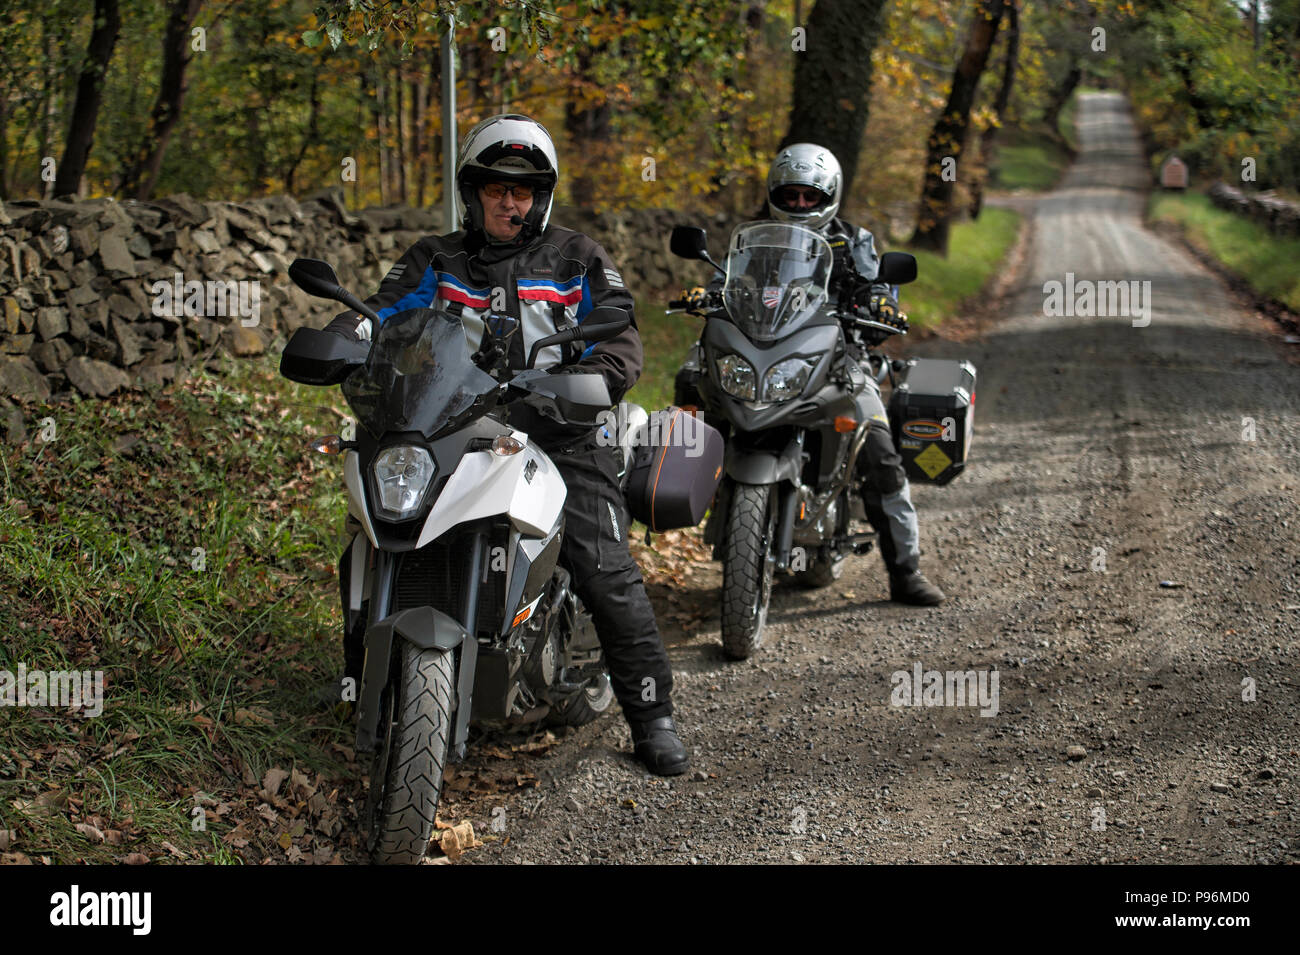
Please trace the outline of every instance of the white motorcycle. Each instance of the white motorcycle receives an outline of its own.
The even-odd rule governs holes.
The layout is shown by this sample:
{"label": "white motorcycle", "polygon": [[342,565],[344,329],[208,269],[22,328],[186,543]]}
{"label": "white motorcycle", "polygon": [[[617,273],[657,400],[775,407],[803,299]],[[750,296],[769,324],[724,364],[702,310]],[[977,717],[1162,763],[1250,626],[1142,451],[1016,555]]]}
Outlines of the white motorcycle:
{"label": "white motorcycle", "polygon": [[[628,327],[630,316],[620,309],[596,308],[581,325],[534,342],[526,371],[511,376],[505,358],[518,322],[507,316],[486,316],[489,344],[474,353],[459,315],[421,307],[382,320],[340,285],[329,264],[299,258],[289,271],[297,285],[314,296],[335,299],[371,319],[374,341],[355,341],[311,328],[298,328],[282,353],[281,375],[311,385],[340,385],[359,422],[355,442],[328,435],[311,443],[315,450],[343,455],[350,517],[361,529],[351,543],[350,571],[341,586],[347,630],[364,625],[365,658],[356,698],[356,749],[372,756],[365,820],[370,857],[381,863],[418,863],[431,839],[446,761],[463,758],[470,720],[585,724],[609,708],[614,697],[595,630],[558,561],[563,531],[564,480],[546,454],[505,421],[510,403],[525,401],[538,413],[557,421],[597,422],[612,402],[600,374],[553,374],[532,368],[540,349],[554,344],[608,340]],[[648,420],[644,409],[628,404],[619,408],[627,481],[637,426]]]}

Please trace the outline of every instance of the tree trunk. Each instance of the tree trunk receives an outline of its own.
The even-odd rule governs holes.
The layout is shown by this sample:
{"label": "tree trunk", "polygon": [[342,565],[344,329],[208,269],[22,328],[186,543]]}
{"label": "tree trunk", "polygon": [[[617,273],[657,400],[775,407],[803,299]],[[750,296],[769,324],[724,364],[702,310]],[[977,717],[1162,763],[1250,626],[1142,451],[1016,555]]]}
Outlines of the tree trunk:
{"label": "tree trunk", "polygon": [[319,77],[325,63],[320,62],[317,69],[313,71],[309,95],[310,107],[308,128],[303,137],[300,149],[286,171],[284,178],[284,186],[287,194],[293,195],[295,191],[295,179],[296,171],[310,148],[319,138],[319,118],[321,106],[319,91]]}
{"label": "tree trunk", "polygon": [[843,192],[847,196],[855,178],[862,137],[867,125],[872,77],[871,54],[883,30],[885,0],[818,0],[809,15],[806,27],[806,49],[795,52],[792,104],[788,131],[779,146],[802,142],[816,143],[830,150],[840,162],[844,175]]}
{"label": "tree trunk", "polygon": [[408,204],[408,164],[410,156],[408,139],[409,132],[404,109],[404,87],[400,66],[395,66],[393,72],[392,88],[393,92],[393,110],[396,135],[397,203]]}
{"label": "tree trunk", "polygon": [[80,75],[65,147],[57,172],[53,194],[56,198],[77,194],[93,141],[94,130],[102,100],[104,79],[121,26],[118,0],[94,0],[94,25],[88,45],[85,64]]}
{"label": "tree trunk", "polygon": [[982,210],[985,184],[993,157],[993,147],[997,132],[1007,121],[1007,109],[1016,74],[1019,46],[1018,10],[1016,0],[1007,0],[1005,14],[1007,21],[1006,50],[1001,82],[994,103],[997,125],[990,126],[982,132],[980,143],[980,170],[972,184],[970,214],[972,218],[978,218]]}
{"label": "tree trunk", "polygon": [[[49,26],[42,17],[41,31],[44,62],[42,73],[42,90],[40,104],[40,140],[38,148],[38,156],[42,159],[49,154],[56,124],[53,93],[55,85],[58,81],[53,53]],[[41,193],[42,198],[49,198],[54,188],[54,182],[42,184]]]}
{"label": "tree trunk", "polygon": [[386,111],[387,110],[383,69],[376,69],[375,95],[372,105],[373,115],[378,139],[379,155],[379,182],[380,204],[386,206],[390,204],[391,188],[391,153],[388,147],[388,129]]}
{"label": "tree trunk", "polygon": [[427,108],[428,85],[422,69],[411,82],[410,94],[411,100],[411,116],[412,146],[416,204],[420,208],[424,208],[427,176],[426,160],[427,156],[427,132],[425,128]]}
{"label": "tree trunk", "polygon": [[0,201],[4,201],[9,199],[7,163],[8,163],[8,123],[9,113],[7,96],[0,96]]}
{"label": "tree trunk", "polygon": [[191,30],[203,0],[173,0],[164,36],[162,65],[158,94],[151,113],[149,128],[134,157],[124,172],[119,192],[146,201],[155,187],[170,138],[180,116],[186,89],[186,70],[190,60]]}
{"label": "tree trunk", "polygon": [[1081,79],[1081,69],[1077,60],[1071,62],[1070,68],[1060,84],[1053,91],[1043,117],[1043,122],[1047,129],[1049,134],[1059,140],[1063,139],[1058,128],[1059,114],[1070,98]]}
{"label": "tree trunk", "polygon": [[[583,165],[573,165],[574,172],[568,177],[570,200],[574,206],[591,207],[596,200],[602,162],[611,139],[612,108],[609,99],[603,96],[593,102],[586,97],[576,103],[572,92],[565,105],[565,126],[573,155],[583,157]],[[590,74],[592,63],[603,51],[585,47],[577,53],[577,93],[599,88]]]}
{"label": "tree trunk", "polygon": [[956,67],[948,100],[929,137],[924,178],[918,211],[918,223],[910,242],[912,246],[946,255],[949,237],[953,190],[956,173],[946,159],[955,160],[959,165],[965,145],[973,101],[1004,11],[1004,0],[976,0],[971,28],[963,54]]}

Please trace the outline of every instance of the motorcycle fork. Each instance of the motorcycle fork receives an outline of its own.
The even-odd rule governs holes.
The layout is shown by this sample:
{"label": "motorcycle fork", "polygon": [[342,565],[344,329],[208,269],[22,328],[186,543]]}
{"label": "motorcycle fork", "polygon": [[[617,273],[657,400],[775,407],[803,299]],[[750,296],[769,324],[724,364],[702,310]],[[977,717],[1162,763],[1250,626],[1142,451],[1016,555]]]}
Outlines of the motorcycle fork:
{"label": "motorcycle fork", "polygon": [[[372,550],[371,593],[367,627],[361,691],[358,699],[356,748],[362,752],[372,752],[376,743],[375,729],[384,690],[393,678],[392,664],[395,639],[380,639],[375,625],[390,616],[399,556],[383,550]],[[455,649],[457,699],[451,743],[454,758],[463,758],[471,712],[478,646],[476,634],[479,597],[482,581],[487,569],[486,558],[488,525],[476,524],[469,529],[468,552],[464,572],[460,618],[467,636]]]}
{"label": "motorcycle fork", "polygon": [[793,531],[798,504],[799,492],[798,487],[787,482],[775,486],[773,490],[779,492],[778,515],[775,548],[776,571],[784,571],[788,569],[792,547]]}
{"label": "motorcycle fork", "polygon": [[464,758],[466,741],[471,713],[478,652],[477,627],[480,589],[488,571],[487,548],[490,522],[475,522],[470,532],[469,550],[462,593],[461,619],[467,636],[457,650],[457,701],[452,740],[453,759],[458,762]]}
{"label": "motorcycle fork", "polygon": [[806,462],[807,456],[803,449],[806,435],[804,429],[798,429],[795,438],[800,458],[800,468],[793,481],[785,482],[774,486],[774,491],[778,492],[776,536],[775,543],[775,569],[780,572],[788,569],[792,547],[793,530],[796,516],[803,466]]}

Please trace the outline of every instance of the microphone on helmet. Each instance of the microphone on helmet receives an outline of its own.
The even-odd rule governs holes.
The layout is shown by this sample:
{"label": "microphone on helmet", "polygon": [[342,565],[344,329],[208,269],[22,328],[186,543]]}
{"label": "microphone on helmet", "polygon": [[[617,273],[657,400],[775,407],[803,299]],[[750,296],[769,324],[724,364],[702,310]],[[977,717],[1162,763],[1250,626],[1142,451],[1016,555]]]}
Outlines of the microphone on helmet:
{"label": "microphone on helmet", "polygon": [[521,226],[525,224],[525,220],[517,214],[513,214],[509,220],[511,224]]}

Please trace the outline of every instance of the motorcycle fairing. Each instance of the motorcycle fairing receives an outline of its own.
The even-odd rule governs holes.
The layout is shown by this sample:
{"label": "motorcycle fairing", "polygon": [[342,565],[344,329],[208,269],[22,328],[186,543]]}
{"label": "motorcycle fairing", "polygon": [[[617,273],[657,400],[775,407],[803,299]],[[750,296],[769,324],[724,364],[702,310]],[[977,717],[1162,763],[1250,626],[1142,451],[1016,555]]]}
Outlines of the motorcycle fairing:
{"label": "motorcycle fairing", "polygon": [[551,533],[560,517],[567,492],[563,480],[555,466],[541,450],[528,445],[526,433],[515,431],[511,436],[525,445],[524,450],[512,455],[498,455],[489,451],[471,452],[463,457],[426,517],[415,547],[421,547],[440,537],[457,524],[506,513],[515,528],[531,537],[545,537]]}

